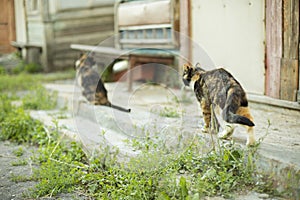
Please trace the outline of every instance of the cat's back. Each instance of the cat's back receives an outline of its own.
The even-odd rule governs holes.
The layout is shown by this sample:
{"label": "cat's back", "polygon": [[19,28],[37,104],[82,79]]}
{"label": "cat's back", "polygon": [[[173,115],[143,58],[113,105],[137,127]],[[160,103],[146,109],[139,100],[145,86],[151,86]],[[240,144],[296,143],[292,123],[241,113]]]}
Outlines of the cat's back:
{"label": "cat's back", "polygon": [[90,67],[84,67],[80,68],[78,75],[80,77],[82,84],[82,86],[93,85],[95,85],[96,86],[100,79],[100,77],[98,73],[93,69]]}
{"label": "cat's back", "polygon": [[225,87],[225,88],[233,86],[236,86],[242,88],[239,82],[235,79],[233,75],[225,69],[223,68],[219,68],[208,71],[206,71],[202,76],[205,82],[209,84],[210,85],[216,85],[214,86],[220,85],[220,87]]}

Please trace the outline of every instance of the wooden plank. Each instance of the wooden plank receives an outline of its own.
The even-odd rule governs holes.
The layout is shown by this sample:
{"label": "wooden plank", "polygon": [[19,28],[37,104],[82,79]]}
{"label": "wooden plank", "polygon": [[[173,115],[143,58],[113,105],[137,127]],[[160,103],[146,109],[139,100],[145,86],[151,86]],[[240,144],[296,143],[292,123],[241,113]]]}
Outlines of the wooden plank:
{"label": "wooden plank", "polygon": [[113,16],[114,14],[114,10],[113,5],[108,5],[110,6],[103,6],[92,9],[85,9],[85,8],[61,11],[60,11],[51,17],[53,21],[70,20],[80,20],[86,18],[92,17],[98,19],[96,18],[100,18],[104,16]]}
{"label": "wooden plank", "polygon": [[282,53],[282,0],[266,0],[266,76],[265,91],[268,96],[275,98],[280,98],[280,72]]}
{"label": "wooden plank", "polygon": [[299,0],[283,0],[283,45],[284,43],[283,50],[283,57],[285,58],[298,59],[298,55],[299,37]]}
{"label": "wooden plank", "polygon": [[109,54],[114,55],[120,55],[125,54],[128,52],[124,50],[121,50],[109,47],[102,47],[87,45],[75,44],[71,44],[71,48],[74,49],[78,50],[89,51],[97,53]]}
{"label": "wooden plank", "polygon": [[[107,39],[113,35],[113,30],[109,31],[95,32],[85,34],[77,35],[72,35],[63,37],[59,37],[55,38],[55,43],[56,45],[69,43],[69,45],[73,43],[84,43],[85,41],[89,42],[87,44],[91,45],[90,41],[93,41],[95,45],[98,44],[104,40]],[[52,41],[53,43],[53,40]]]}
{"label": "wooden plank", "polygon": [[281,58],[269,56],[267,60],[266,80],[266,95],[271,97],[274,98],[280,98],[280,75],[281,69],[280,71],[281,63]]}
{"label": "wooden plank", "polygon": [[281,72],[280,83],[281,87],[280,94],[280,99],[284,100],[295,101],[296,101],[296,96],[298,85],[298,59],[289,59],[283,58],[281,61]]}
{"label": "wooden plank", "polygon": [[54,26],[54,30],[57,31],[61,30],[70,29],[72,28],[75,33],[77,27],[78,29],[83,28],[97,26],[101,26],[102,24],[105,26],[110,23],[113,23],[114,19],[112,15],[110,16],[100,17],[96,18],[92,18],[92,17],[80,19],[75,19],[71,21],[69,20],[65,20],[55,21]]}
{"label": "wooden plank", "polygon": [[[112,32],[114,26],[112,21],[111,23],[104,24],[98,25],[100,24],[94,24],[94,26],[89,26],[91,25],[85,26],[79,26],[77,27],[75,26],[71,28],[59,30],[57,30],[54,32],[55,36],[55,38],[62,37],[80,35],[85,35],[91,33],[98,33],[100,36],[101,32],[105,32],[107,31]],[[100,41],[99,39],[98,43]],[[75,27],[77,28],[74,28]]]}
{"label": "wooden plank", "polygon": [[285,100],[296,101],[299,79],[299,72],[298,74],[299,68],[299,0],[283,0],[283,25],[282,23],[283,29],[283,58],[281,64],[281,72],[280,85],[281,83],[280,92],[280,98]]}

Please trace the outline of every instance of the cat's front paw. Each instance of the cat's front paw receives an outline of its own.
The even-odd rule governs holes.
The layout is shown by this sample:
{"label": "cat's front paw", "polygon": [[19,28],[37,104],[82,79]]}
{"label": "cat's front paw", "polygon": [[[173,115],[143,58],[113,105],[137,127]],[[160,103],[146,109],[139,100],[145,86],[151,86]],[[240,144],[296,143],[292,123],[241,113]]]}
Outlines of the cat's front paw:
{"label": "cat's front paw", "polygon": [[247,139],[246,146],[251,147],[255,146],[256,142],[254,138],[250,137]]}

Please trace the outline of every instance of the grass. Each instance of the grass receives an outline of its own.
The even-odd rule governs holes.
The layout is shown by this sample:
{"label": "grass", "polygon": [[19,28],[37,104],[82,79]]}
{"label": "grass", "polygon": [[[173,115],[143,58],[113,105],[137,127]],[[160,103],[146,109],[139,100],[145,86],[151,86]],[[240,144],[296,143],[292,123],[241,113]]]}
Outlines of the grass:
{"label": "grass", "polygon": [[22,99],[22,101],[24,109],[39,110],[49,110],[55,108],[57,103],[57,92],[51,91],[49,91],[43,87],[39,85],[34,88],[30,88],[30,89],[29,93],[25,95]]}
{"label": "grass", "polygon": [[13,166],[24,166],[28,164],[27,160],[21,159],[16,161],[15,161],[10,164]]}
{"label": "grass", "polygon": [[[164,142],[157,137],[148,137],[138,140],[132,140],[131,145],[142,152],[135,157],[130,158],[127,162],[119,162],[117,158],[119,157],[118,150],[107,147],[99,147],[99,151],[94,155],[86,154],[82,146],[70,140],[60,133],[56,120],[54,120],[55,127],[47,128],[39,121],[32,119],[26,109],[31,98],[34,103],[36,97],[45,103],[52,104],[55,98],[44,98],[48,95],[53,96],[37,86],[35,90],[31,90],[34,97],[30,98],[25,96],[23,100],[23,106],[18,107],[11,104],[14,98],[1,92],[0,115],[0,139],[37,146],[39,149],[32,158],[33,164],[38,166],[30,177],[13,175],[11,179],[16,182],[25,181],[36,181],[37,183],[31,190],[28,198],[52,197],[60,193],[78,192],[89,198],[98,199],[200,199],[206,196],[221,196],[230,198],[234,192],[239,192],[245,189],[273,192],[267,179],[256,172],[255,163],[255,149],[244,149],[232,142],[228,144],[222,144],[211,150],[204,152],[203,147],[204,142],[197,138],[193,138],[180,149],[167,149]],[[8,78],[8,88],[16,87],[24,89],[32,88],[32,86],[16,86],[17,82],[25,79],[30,80],[35,78],[19,75]],[[172,110],[166,110],[165,118],[177,116],[176,112]],[[23,154],[23,149],[19,149],[15,152],[16,156]],[[21,161],[14,164],[21,165],[26,163]],[[158,132],[147,134],[151,135],[160,134]],[[39,80],[31,84],[40,84]]]}
{"label": "grass", "polygon": [[24,153],[24,151],[22,147],[19,147],[19,148],[13,151],[13,154],[18,157],[21,157]]}
{"label": "grass", "polygon": [[62,71],[64,72],[45,74],[41,73],[37,74],[33,74],[23,73],[15,75],[0,74],[0,92],[8,92],[12,93],[17,91],[28,90],[37,86],[41,85],[41,83],[49,82],[59,80],[71,79],[75,77],[75,73],[73,69],[68,71]]}
{"label": "grass", "polygon": [[173,118],[178,118],[182,116],[182,111],[178,111],[180,110],[176,107],[168,106],[164,106],[163,108],[159,109],[152,109],[151,112],[157,114],[162,117]]}

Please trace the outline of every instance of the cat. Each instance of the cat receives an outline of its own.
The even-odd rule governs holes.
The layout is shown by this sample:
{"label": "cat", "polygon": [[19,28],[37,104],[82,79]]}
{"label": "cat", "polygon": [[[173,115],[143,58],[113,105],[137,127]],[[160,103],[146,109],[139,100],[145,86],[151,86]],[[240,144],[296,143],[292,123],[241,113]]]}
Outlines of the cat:
{"label": "cat", "polygon": [[[249,109],[245,91],[240,84],[229,72],[222,68],[206,71],[197,65],[196,67],[189,64],[184,64],[182,78],[185,85],[193,88],[197,99],[200,103],[203,114],[205,125],[202,131],[207,132],[212,124],[210,123],[214,120],[217,120],[217,127],[221,126],[223,130],[217,134],[219,138],[225,139],[232,135],[236,124],[240,124],[246,127],[248,133],[246,146],[251,146],[255,144],[253,118]],[[218,115],[217,119],[211,119]],[[222,109],[221,115],[219,114]],[[218,123],[222,121],[222,124]]]}
{"label": "cat", "polygon": [[79,59],[75,62],[75,65],[76,75],[78,83],[82,90],[82,94],[86,99],[86,100],[92,104],[97,105],[101,105],[110,107],[126,112],[131,112],[131,109],[126,109],[113,104],[109,101],[107,95],[107,91],[99,75],[95,69],[93,69],[93,66],[97,64],[96,63],[94,59],[92,54],[81,54]]}

